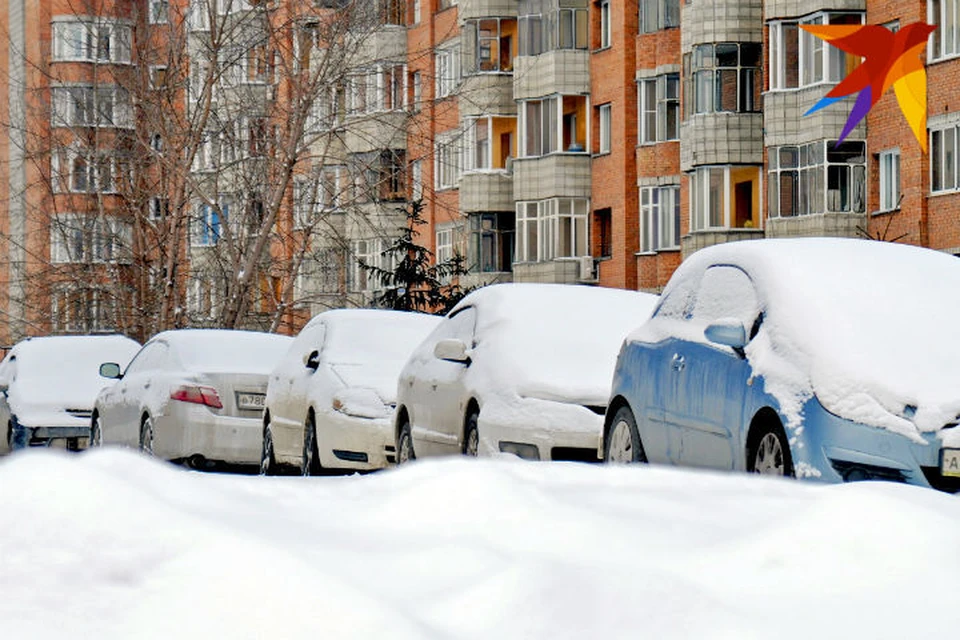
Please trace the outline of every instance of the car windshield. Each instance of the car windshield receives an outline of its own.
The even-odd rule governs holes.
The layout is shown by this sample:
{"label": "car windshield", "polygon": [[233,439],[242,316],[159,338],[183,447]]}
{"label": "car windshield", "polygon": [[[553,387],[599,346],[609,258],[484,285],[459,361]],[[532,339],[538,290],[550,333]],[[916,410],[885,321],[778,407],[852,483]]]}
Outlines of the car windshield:
{"label": "car windshield", "polygon": [[347,319],[330,322],[324,346],[324,357],[330,364],[346,364],[365,365],[369,364],[386,365],[399,369],[416,346],[421,343],[439,321],[437,317],[415,314],[390,313],[383,316],[351,316]]}

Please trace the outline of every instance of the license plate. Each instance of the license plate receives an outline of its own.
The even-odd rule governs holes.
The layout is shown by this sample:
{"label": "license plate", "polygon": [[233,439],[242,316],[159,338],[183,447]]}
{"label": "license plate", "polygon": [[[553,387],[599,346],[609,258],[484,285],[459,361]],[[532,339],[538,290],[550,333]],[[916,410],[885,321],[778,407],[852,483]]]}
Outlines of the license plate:
{"label": "license plate", "polygon": [[945,477],[960,477],[960,449],[943,449],[941,456],[941,475]]}
{"label": "license plate", "polygon": [[240,410],[262,410],[265,405],[265,394],[251,393],[247,393],[237,392],[237,405]]}

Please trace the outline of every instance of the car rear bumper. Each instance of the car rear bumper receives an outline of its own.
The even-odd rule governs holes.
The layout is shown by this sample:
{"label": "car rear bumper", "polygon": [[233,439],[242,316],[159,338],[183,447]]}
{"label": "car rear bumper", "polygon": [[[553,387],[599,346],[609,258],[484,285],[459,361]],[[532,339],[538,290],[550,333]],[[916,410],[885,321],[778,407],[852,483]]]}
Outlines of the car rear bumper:
{"label": "car rear bumper", "polygon": [[202,407],[186,406],[170,414],[155,419],[154,450],[156,454],[172,460],[183,459],[198,456],[208,460],[237,464],[259,464],[262,450],[262,423],[260,419],[223,416],[216,415]]}
{"label": "car rear bumper", "polygon": [[19,424],[13,424],[11,434],[11,449],[15,450],[30,447],[45,447],[62,445],[66,448],[78,450],[86,448],[89,442],[90,430],[89,426],[45,426],[31,427]]}

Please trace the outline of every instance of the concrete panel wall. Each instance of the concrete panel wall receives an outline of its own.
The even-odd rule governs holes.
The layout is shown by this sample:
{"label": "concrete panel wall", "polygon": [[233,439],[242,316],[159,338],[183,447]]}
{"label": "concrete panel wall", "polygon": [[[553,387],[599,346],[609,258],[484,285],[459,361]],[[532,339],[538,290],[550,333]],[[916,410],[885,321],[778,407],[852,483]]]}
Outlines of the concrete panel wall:
{"label": "concrete panel wall", "polygon": [[761,114],[714,113],[694,115],[681,125],[681,150],[680,159],[682,171],[691,171],[695,166],[718,164],[761,164],[763,160],[763,118]]}
{"label": "concrete panel wall", "polygon": [[514,200],[538,200],[554,197],[576,197],[591,198],[591,158],[587,155],[555,154],[539,158],[519,159],[514,161]]}
{"label": "concrete panel wall", "polygon": [[470,212],[514,211],[514,200],[513,177],[503,172],[475,172],[462,174],[460,185],[460,207],[463,212]]}
{"label": "concrete panel wall", "polygon": [[517,100],[538,98],[558,93],[567,94],[586,94],[590,92],[589,53],[585,51],[569,50],[555,50],[536,56],[523,56],[515,59],[514,78],[514,96]]}
{"label": "concrete panel wall", "polygon": [[682,52],[689,52],[695,44],[717,42],[762,42],[762,2],[758,0],[714,0],[710,2],[695,2],[691,4],[682,3],[681,21],[683,25],[681,37]]}

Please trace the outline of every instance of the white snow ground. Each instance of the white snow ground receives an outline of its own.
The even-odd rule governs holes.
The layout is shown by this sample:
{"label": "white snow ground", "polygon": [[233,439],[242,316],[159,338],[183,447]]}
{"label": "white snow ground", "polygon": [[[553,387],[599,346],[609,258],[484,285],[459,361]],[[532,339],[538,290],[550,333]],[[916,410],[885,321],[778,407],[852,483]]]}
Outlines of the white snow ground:
{"label": "white snow ground", "polygon": [[104,450],[73,456],[50,451],[31,451],[0,460],[0,637],[129,639],[168,638],[608,638],[911,638],[955,635],[960,625],[960,499],[933,491],[881,483],[832,486],[645,467],[621,468],[494,459],[424,462],[374,475],[337,478],[265,478],[191,473],[124,451]]}

